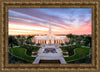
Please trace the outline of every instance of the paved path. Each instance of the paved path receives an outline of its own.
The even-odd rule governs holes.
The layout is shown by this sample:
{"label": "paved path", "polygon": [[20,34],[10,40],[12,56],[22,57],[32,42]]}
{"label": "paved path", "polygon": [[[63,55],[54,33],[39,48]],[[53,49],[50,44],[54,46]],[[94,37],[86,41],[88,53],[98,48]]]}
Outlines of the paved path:
{"label": "paved path", "polygon": [[[39,64],[39,61],[42,60],[59,60],[61,64],[66,64],[66,60],[65,62],[64,58],[62,54],[62,50],[58,47],[54,47],[56,46],[54,45],[50,46],[46,46],[39,49],[38,54],[34,62],[32,63],[35,64]],[[44,48],[52,48],[56,49],[56,52],[58,53],[44,53],[42,52],[46,49]]]}

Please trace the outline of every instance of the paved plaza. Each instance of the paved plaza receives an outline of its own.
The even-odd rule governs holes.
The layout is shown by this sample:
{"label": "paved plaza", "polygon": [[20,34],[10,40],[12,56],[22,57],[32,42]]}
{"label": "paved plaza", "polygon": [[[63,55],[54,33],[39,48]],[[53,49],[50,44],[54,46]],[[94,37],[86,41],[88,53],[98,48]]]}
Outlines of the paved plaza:
{"label": "paved plaza", "polygon": [[[46,45],[44,46],[43,46],[39,49],[38,54],[34,62],[32,63],[35,64],[39,64],[40,60],[59,60],[61,64],[66,64],[66,60],[65,62],[62,52],[62,50],[58,47],[60,46],[52,45]],[[49,50],[46,50],[47,49]]]}

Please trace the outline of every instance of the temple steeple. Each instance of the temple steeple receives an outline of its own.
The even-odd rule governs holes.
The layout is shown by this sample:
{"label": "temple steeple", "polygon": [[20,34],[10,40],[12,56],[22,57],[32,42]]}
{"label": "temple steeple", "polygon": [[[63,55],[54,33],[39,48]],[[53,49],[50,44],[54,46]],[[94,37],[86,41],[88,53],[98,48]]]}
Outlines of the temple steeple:
{"label": "temple steeple", "polygon": [[51,25],[51,20],[49,18],[49,25],[48,36],[48,44],[51,44],[52,36]]}
{"label": "temple steeple", "polygon": [[49,18],[49,32],[51,32],[51,20]]}

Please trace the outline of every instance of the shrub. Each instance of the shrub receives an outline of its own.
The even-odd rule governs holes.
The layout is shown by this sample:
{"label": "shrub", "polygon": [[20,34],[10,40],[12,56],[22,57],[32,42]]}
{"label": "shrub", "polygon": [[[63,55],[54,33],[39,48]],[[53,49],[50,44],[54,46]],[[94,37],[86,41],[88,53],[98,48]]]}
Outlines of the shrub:
{"label": "shrub", "polygon": [[68,42],[64,43],[67,45],[70,43]]}
{"label": "shrub", "polygon": [[64,44],[65,43],[61,43],[62,47]]}
{"label": "shrub", "polygon": [[36,42],[31,42],[32,45],[36,44],[34,43]]}
{"label": "shrub", "polygon": [[39,46],[41,44],[39,43],[37,44],[35,44]]}

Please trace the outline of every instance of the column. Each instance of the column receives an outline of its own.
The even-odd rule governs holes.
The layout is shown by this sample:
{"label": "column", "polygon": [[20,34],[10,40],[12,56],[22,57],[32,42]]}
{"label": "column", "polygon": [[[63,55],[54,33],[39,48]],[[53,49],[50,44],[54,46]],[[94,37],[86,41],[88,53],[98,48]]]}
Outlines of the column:
{"label": "column", "polygon": [[56,43],[57,45],[57,41],[56,39]]}
{"label": "column", "polygon": [[64,44],[64,39],[63,42]]}
{"label": "column", "polygon": [[61,42],[62,44],[62,39]]}
{"label": "column", "polygon": [[58,43],[59,45],[59,41],[58,39]]}
{"label": "column", "polygon": [[57,39],[57,43],[58,45],[58,41]]}
{"label": "column", "polygon": [[45,39],[45,43],[46,45],[46,41]]}
{"label": "column", "polygon": [[43,43],[44,45],[44,41],[43,39]]}
{"label": "column", "polygon": [[45,41],[44,39],[44,43],[45,45]]}
{"label": "column", "polygon": [[39,39],[38,42],[39,44]]}
{"label": "column", "polygon": [[60,43],[61,45],[61,41],[60,39]]}

